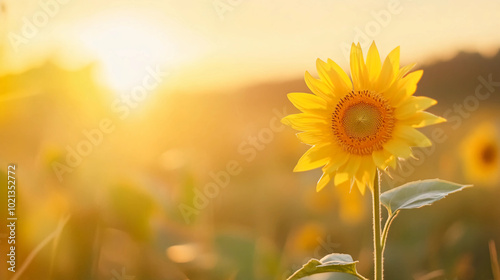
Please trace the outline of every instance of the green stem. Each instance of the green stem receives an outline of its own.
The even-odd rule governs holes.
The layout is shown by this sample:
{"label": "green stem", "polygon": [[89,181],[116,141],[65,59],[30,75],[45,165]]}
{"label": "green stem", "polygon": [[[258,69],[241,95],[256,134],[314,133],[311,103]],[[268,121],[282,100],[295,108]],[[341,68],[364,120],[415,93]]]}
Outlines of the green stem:
{"label": "green stem", "polygon": [[368,280],[370,279],[366,278],[358,273],[356,271],[356,275],[359,279],[364,280]]}
{"label": "green stem", "polygon": [[374,182],[373,199],[373,222],[374,230],[373,228],[374,238],[374,254],[375,258],[374,262],[375,266],[375,280],[383,280],[383,259],[382,252],[383,250],[381,240],[381,219],[380,208],[381,210],[380,203],[380,185],[379,172],[377,168]]}
{"label": "green stem", "polygon": [[393,221],[397,215],[398,215],[399,211],[394,212],[396,213],[390,213],[389,217],[385,224],[382,234],[382,240],[381,238],[382,246],[382,255],[383,253],[386,245],[386,241],[389,229]]}

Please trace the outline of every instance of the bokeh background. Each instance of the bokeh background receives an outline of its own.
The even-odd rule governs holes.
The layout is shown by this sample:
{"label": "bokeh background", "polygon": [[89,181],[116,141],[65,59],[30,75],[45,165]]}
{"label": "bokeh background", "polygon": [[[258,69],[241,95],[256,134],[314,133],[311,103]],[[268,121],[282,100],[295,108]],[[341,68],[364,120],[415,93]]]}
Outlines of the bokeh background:
{"label": "bokeh background", "polygon": [[[286,99],[287,92],[309,92],[302,78],[305,70],[315,73],[315,60],[331,58],[347,70],[349,45],[359,41],[365,52],[374,39],[383,58],[396,46],[401,46],[402,65],[414,62],[425,72],[416,93],[439,100],[430,111],[449,119],[445,124],[423,129],[435,145],[428,149],[414,149],[416,158],[403,162],[383,180],[383,191],[416,179],[438,178],[476,185],[429,207],[401,213],[391,228],[386,255],[385,279],[493,279],[489,242],[500,248],[500,38],[500,1],[469,1],[393,0],[375,1],[151,0],[5,0],[0,2],[0,177],[2,182],[0,220],[7,222],[7,164],[16,164],[17,205],[16,274],[7,270],[7,227],[0,225],[0,279],[101,279],[105,280],[186,279],[285,279],[311,257],[318,258],[330,253],[349,253],[359,262],[358,272],[370,276],[373,270],[370,196],[331,186],[316,194],[315,185],[321,171],[293,173],[292,168],[307,146],[297,141],[294,131],[278,122],[282,116],[298,111]],[[315,279],[331,279],[325,274]]]}

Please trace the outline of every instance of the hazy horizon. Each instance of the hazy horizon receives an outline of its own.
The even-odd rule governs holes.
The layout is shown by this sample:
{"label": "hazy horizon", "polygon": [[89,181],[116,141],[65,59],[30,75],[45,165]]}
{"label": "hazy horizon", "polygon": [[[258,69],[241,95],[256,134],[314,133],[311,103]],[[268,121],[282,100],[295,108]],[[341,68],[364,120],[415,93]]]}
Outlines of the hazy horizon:
{"label": "hazy horizon", "polygon": [[366,53],[369,44],[375,39],[382,58],[397,46],[401,46],[401,64],[416,62],[420,66],[451,57],[462,51],[493,55],[500,47],[500,39],[496,32],[500,24],[496,18],[500,5],[498,1],[481,1],[477,3],[462,1],[453,3],[426,1],[392,0],[374,3],[340,3],[332,1],[293,2],[239,1],[148,1],[144,2],[115,0],[104,3],[94,0],[83,3],[74,0],[41,2],[29,0],[19,1],[4,1],[3,28],[5,46],[3,51],[1,73],[21,72],[50,58],[63,68],[76,69],[94,60],[104,67],[99,79],[116,90],[125,90],[144,75],[145,68],[157,66],[175,75],[168,82],[177,88],[202,89],[239,86],[274,80],[284,80],[303,75],[304,71],[315,72],[315,58],[331,58],[344,69],[348,69],[347,56],[350,43],[359,41]]}

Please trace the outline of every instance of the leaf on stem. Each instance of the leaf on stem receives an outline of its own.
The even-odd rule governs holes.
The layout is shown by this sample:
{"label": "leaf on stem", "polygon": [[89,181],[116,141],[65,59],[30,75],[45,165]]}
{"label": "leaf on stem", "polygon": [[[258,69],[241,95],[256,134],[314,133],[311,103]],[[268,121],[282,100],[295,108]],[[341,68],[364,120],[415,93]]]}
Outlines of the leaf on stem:
{"label": "leaf on stem", "polygon": [[410,209],[419,208],[433,203],[445,197],[449,194],[459,191],[467,187],[471,187],[473,185],[462,185],[438,179],[431,179],[427,180],[422,180],[411,182],[390,190],[381,194],[380,198],[381,202],[388,210],[391,215],[397,211],[403,209]]}
{"label": "leaf on stem", "polygon": [[324,257],[320,260],[314,259],[309,260],[307,264],[303,265],[303,267],[295,272],[292,276],[291,276],[286,280],[294,280],[302,278],[308,276],[320,273],[331,272],[339,272],[351,274],[361,279],[366,279],[358,274],[356,270],[356,263],[359,261],[353,261],[352,257],[347,254],[342,254],[334,253],[328,255]]}

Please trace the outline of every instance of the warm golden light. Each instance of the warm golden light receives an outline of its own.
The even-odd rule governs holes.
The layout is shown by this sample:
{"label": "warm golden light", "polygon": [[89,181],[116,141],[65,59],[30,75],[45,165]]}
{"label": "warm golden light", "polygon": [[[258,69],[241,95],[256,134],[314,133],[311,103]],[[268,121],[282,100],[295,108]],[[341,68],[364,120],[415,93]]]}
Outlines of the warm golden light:
{"label": "warm golden light", "polygon": [[126,91],[137,85],[141,84],[144,77],[148,74],[148,70],[158,67],[162,67],[171,63],[175,51],[175,47],[167,33],[158,26],[148,22],[144,19],[136,18],[128,18],[120,16],[96,21],[92,21],[91,25],[86,29],[80,37],[86,47],[95,55],[102,67],[101,72],[98,78],[109,86],[118,91]]}
{"label": "warm golden light", "polygon": [[199,249],[197,245],[193,243],[188,244],[176,245],[167,248],[166,252],[168,257],[173,261],[177,263],[186,263],[194,260],[199,253]]}
{"label": "warm golden light", "polygon": [[[371,257],[382,254],[387,239],[385,279],[429,279],[438,268],[442,279],[495,279],[486,245],[500,233],[500,43],[498,14],[500,1],[406,1],[259,1],[225,0],[194,1],[86,0],[0,0],[0,181],[4,188],[0,192],[0,279],[123,279],[286,279],[312,258],[318,261],[333,253],[350,254],[359,273],[370,279],[376,266]],[[399,199],[378,199],[391,205],[391,216],[382,208],[383,219],[370,217],[380,203],[371,200],[374,193],[391,191],[414,180],[436,178],[476,186],[434,206],[415,211],[405,208],[393,224]],[[393,223],[390,233],[381,224],[373,225],[371,221]],[[421,196],[433,199],[446,195],[442,191]],[[408,203],[413,207],[429,200],[417,198]],[[457,223],[462,234],[455,234]]]}

